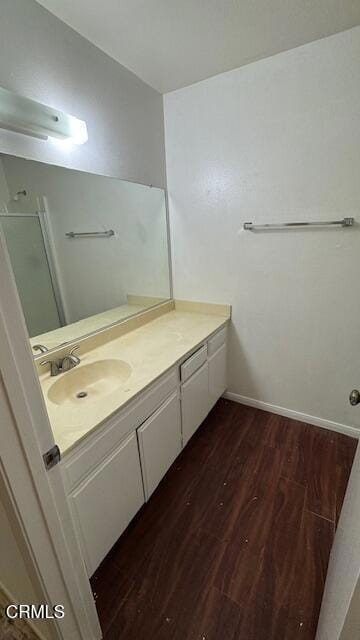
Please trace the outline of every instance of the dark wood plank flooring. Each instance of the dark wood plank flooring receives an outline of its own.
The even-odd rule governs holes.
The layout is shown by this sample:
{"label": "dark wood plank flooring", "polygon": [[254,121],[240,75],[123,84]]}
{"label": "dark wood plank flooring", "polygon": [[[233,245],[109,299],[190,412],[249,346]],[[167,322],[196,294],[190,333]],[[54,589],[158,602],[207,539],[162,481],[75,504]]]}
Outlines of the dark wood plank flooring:
{"label": "dark wood plank flooring", "polygon": [[106,558],[91,580],[105,640],[299,640],[314,640],[330,550],[356,448],[357,441],[342,435],[221,399],[176,461],[148,503],[141,510]]}

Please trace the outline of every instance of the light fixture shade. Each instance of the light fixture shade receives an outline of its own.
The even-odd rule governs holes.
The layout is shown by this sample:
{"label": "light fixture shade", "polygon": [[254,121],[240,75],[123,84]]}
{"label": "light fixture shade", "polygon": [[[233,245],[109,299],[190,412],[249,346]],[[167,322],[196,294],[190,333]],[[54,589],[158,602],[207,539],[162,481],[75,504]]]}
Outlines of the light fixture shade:
{"label": "light fixture shade", "polygon": [[13,93],[5,89],[0,87],[0,127],[3,128],[46,140],[50,137],[65,140],[71,140],[77,144],[82,144],[88,140],[86,123],[85,122],[65,113],[32,100]]}

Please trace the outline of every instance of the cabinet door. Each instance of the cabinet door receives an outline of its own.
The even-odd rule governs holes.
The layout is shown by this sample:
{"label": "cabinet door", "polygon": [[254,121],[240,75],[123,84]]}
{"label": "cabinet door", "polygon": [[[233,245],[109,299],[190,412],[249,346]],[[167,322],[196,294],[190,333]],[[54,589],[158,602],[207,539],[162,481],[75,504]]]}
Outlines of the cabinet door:
{"label": "cabinet door", "polygon": [[139,454],[135,432],[118,447],[116,451],[101,464],[96,469],[70,496],[71,505],[73,511],[89,577],[91,576],[144,502],[144,497]]}
{"label": "cabinet door", "polygon": [[209,386],[208,365],[207,361],[203,366],[184,383],[181,388],[182,429],[183,435],[183,445],[185,445],[205,418],[209,411]]}
{"label": "cabinet door", "polygon": [[227,346],[225,342],[208,360],[209,370],[209,396],[210,410],[227,388]]}
{"label": "cabinet door", "polygon": [[181,450],[181,427],[180,400],[178,391],[175,391],[159,408],[138,430],[138,435],[146,501],[149,498]]}

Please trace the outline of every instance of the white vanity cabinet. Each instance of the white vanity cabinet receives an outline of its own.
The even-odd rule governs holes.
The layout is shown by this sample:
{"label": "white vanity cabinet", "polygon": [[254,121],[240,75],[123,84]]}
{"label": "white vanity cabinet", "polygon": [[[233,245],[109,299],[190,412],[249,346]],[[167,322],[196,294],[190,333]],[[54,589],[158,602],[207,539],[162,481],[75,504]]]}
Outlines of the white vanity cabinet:
{"label": "white vanity cabinet", "polygon": [[209,402],[209,367],[206,361],[181,387],[182,426],[183,438],[183,447],[188,441],[206,417],[210,409]]}
{"label": "white vanity cabinet", "polygon": [[[75,526],[89,577],[91,576],[145,501],[144,484],[149,496],[181,449],[181,419],[179,397],[179,369],[175,367],[142,393],[138,398],[116,413],[81,442],[61,462],[63,477]],[[137,429],[143,445],[143,460],[141,465]]]}
{"label": "white vanity cabinet", "polygon": [[226,328],[219,331],[180,364],[175,366],[147,388],[134,400],[114,414],[81,441],[65,456],[61,463],[63,477],[75,526],[89,577],[91,576],[123,532],[142,505],[151,495],[169,468],[226,388]]}
{"label": "white vanity cabinet", "polygon": [[89,577],[91,576],[142,505],[144,500],[141,470],[137,444],[136,433],[132,433],[129,437],[125,439],[111,455],[91,473],[87,477],[70,495],[70,501],[78,532],[87,570]]}
{"label": "white vanity cabinet", "polygon": [[181,397],[182,419],[183,445],[185,445],[206,417],[211,409],[226,389],[227,384],[226,365],[227,360],[226,327],[217,333],[200,349],[181,365]]}
{"label": "white vanity cabinet", "polygon": [[211,409],[227,388],[227,355],[226,332],[226,328],[218,332],[208,343],[208,354],[209,376],[209,404]]}
{"label": "white vanity cabinet", "polygon": [[181,429],[180,396],[178,389],[164,402],[154,414],[149,417],[141,427],[137,430],[144,485],[145,498],[147,501],[169,468],[179,454],[182,448]]}

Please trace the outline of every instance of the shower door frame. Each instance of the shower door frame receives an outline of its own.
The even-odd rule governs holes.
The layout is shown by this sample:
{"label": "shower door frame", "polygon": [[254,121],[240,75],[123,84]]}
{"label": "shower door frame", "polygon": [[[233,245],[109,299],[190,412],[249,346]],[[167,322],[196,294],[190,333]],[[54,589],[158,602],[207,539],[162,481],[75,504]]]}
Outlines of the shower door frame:
{"label": "shower door frame", "polygon": [[61,327],[65,326],[67,324],[60,285],[55,262],[53,255],[53,246],[52,246],[50,225],[48,215],[45,209],[43,210],[39,210],[34,213],[4,212],[5,211],[0,212],[0,221],[2,217],[12,218],[37,218],[39,222],[43,241],[47,264],[48,266],[51,284]]}

